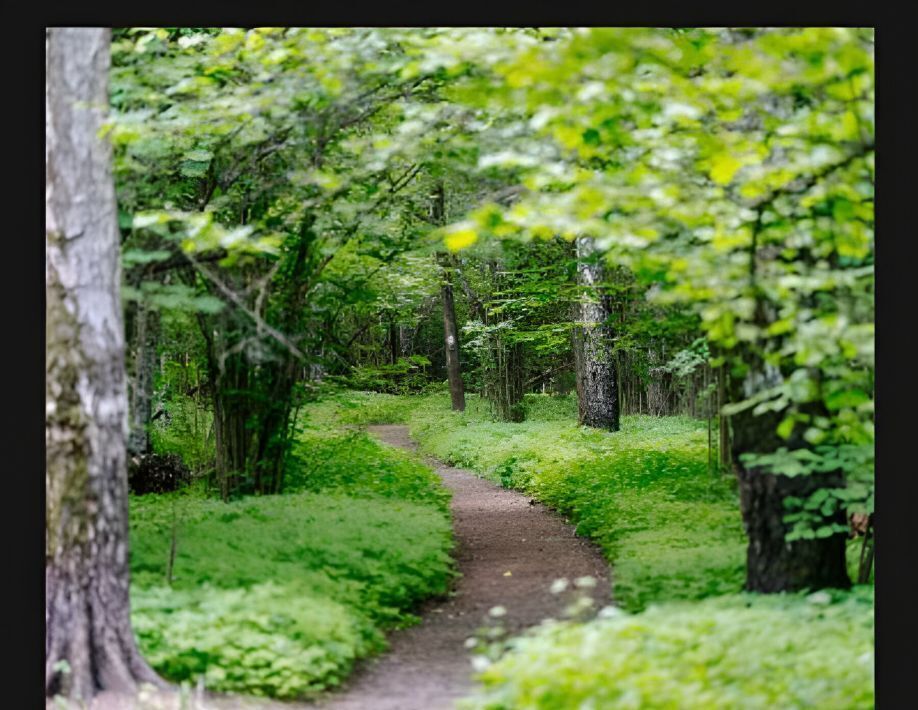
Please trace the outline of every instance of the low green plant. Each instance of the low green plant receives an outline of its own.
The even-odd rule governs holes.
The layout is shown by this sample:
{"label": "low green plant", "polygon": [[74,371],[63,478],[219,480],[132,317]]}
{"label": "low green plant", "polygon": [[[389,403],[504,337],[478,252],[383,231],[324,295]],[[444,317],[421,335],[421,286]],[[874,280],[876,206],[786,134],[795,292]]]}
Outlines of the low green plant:
{"label": "low green plant", "polygon": [[550,622],[511,642],[510,650],[479,674],[484,689],[459,705],[466,710],[562,710],[578,708],[624,708],[664,710],[714,710],[790,708],[848,709],[873,708],[874,697],[873,587],[857,587],[851,592],[780,595],[730,594],[696,603],[680,602],[651,607],[634,616],[610,607],[589,623]]}
{"label": "low green plant", "polygon": [[361,431],[336,432],[306,428],[294,446],[285,481],[285,491],[324,491],[337,490],[357,492],[362,496],[376,495],[432,504],[445,511],[448,507],[449,493],[441,484],[439,478],[415,456],[400,450],[381,446],[378,441]]}
{"label": "low green plant", "polygon": [[241,498],[228,504],[205,496],[199,485],[177,493],[131,497],[132,617],[140,648],[156,670],[172,682],[203,682],[210,690],[291,699],[312,696],[343,681],[356,660],[386,648],[384,630],[416,622],[412,611],[422,599],[444,594],[454,573],[448,492],[440,486],[437,476],[414,456],[382,444],[362,433],[306,424],[295,445],[285,495]]}
{"label": "low green plant", "polygon": [[163,415],[151,424],[150,431],[150,440],[153,451],[160,454],[177,454],[191,471],[197,474],[212,468],[215,457],[215,444],[212,412],[197,402],[194,398],[181,395],[175,395],[163,403]]}

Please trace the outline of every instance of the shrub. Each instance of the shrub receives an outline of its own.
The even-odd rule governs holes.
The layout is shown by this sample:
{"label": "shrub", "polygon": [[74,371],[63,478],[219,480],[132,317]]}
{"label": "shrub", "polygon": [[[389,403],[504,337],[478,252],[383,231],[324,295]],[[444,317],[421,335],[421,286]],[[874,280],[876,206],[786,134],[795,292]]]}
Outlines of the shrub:
{"label": "shrub", "polygon": [[852,593],[822,592],[810,595],[729,595],[694,603],[669,603],[632,616],[611,608],[612,618],[600,618],[589,623],[551,622],[514,641],[511,650],[482,673],[483,690],[460,705],[467,710],[563,710],[567,708],[624,708],[691,710],[797,708],[873,708],[873,593],[871,587],[858,587]]}

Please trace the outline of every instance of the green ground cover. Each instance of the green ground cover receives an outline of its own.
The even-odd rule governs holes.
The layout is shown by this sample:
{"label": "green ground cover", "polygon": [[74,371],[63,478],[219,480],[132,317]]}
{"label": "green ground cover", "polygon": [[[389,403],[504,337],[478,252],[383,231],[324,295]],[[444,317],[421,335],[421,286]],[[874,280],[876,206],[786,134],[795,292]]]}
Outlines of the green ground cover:
{"label": "green ground cover", "polygon": [[[304,428],[295,450],[284,495],[249,497],[226,504],[205,497],[198,491],[131,498],[132,618],[141,649],[156,670],[169,680],[195,682],[202,677],[208,689],[282,698],[307,697],[342,682],[357,659],[385,649],[384,630],[413,622],[412,609],[424,598],[445,593],[453,572],[450,554],[452,539],[448,507],[449,495],[433,472],[409,454],[379,444],[363,433],[337,430],[319,422]],[[176,545],[171,587],[166,581],[174,525]]]}
{"label": "green ground cover", "polygon": [[[623,417],[621,432],[611,434],[577,427],[575,397],[526,396],[527,420],[521,423],[491,422],[486,402],[469,394],[465,413],[451,412],[448,395],[438,394],[410,398],[362,393],[341,393],[323,403],[325,415],[350,424],[407,423],[423,451],[505,485],[523,490],[565,514],[581,533],[597,540],[612,564],[616,609],[590,623],[554,623],[519,638],[481,676],[486,689],[466,707],[493,710],[515,708],[868,708],[873,704],[873,587],[859,586],[848,592],[764,596],[740,593],[744,575],[745,539],[733,480],[708,471],[705,423],[682,417]],[[857,542],[849,544],[849,566],[856,567]]]}
{"label": "green ground cover", "polygon": [[812,595],[767,595],[733,594],[696,602],[677,602],[651,607],[639,614],[620,614],[583,624],[562,622],[547,625],[515,640],[513,648],[481,674],[485,690],[461,705],[466,710],[512,710],[575,708],[608,708],[666,710],[758,710],[814,708],[832,710],[874,707],[873,589],[862,585],[850,593],[818,592]]}

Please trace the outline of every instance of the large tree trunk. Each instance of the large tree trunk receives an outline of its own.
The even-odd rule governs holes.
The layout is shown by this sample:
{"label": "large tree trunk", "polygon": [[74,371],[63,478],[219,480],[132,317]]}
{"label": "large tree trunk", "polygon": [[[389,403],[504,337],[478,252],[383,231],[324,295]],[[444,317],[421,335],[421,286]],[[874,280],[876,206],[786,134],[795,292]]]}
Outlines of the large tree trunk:
{"label": "large tree trunk", "polygon": [[123,322],[119,291],[119,239],[109,144],[98,137],[107,109],[110,30],[101,28],[50,28],[46,37],[46,341],[46,693],[88,700],[102,689],[133,693],[142,681],[163,684],[138,653],[129,618],[129,591],[126,448],[127,427]]}
{"label": "large tree trunk", "polygon": [[619,430],[619,408],[616,369],[616,359],[613,352],[613,333],[608,321],[611,311],[609,300],[597,287],[603,280],[603,269],[601,263],[595,258],[596,248],[592,237],[577,238],[578,282],[587,290],[578,306],[573,345],[574,349],[579,407],[579,420],[582,425],[614,431]]}
{"label": "large tree trunk", "polygon": [[[739,483],[741,507],[745,531],[748,538],[746,590],[767,593],[831,587],[846,588],[850,586],[845,557],[845,533],[837,533],[828,537],[787,542],[784,538],[792,526],[784,522],[786,497],[805,499],[820,488],[844,486],[842,472],[791,477],[767,472],[744,463],[739,457],[745,453],[770,453],[782,446],[792,449],[807,445],[799,436],[784,442],[775,431],[783,415],[774,411],[755,415],[748,409],[732,416],[732,456]],[[731,400],[739,401],[754,394],[757,390],[780,382],[780,374],[772,368],[765,366],[760,374],[747,377],[744,384],[733,382]],[[839,510],[825,518],[822,524],[845,523],[844,513]]]}

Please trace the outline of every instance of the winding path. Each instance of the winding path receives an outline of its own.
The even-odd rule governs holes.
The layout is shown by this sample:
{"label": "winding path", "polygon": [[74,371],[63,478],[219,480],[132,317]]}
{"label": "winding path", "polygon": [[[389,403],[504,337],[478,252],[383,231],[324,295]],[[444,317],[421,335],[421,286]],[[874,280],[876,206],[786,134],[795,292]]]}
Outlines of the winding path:
{"label": "winding path", "polygon": [[[549,617],[559,618],[571,598],[568,593],[552,594],[549,587],[556,578],[594,577],[598,584],[588,591],[599,608],[611,598],[608,566],[597,546],[574,535],[573,529],[555,513],[518,492],[499,487],[463,469],[453,468],[433,459],[427,459],[453,494],[451,505],[457,546],[454,553],[462,575],[449,599],[430,604],[422,610],[423,620],[419,625],[392,633],[390,651],[361,665],[344,687],[316,706],[322,710],[445,710],[474,687],[469,652],[464,643],[475,631],[496,621],[488,612],[498,605],[507,609],[500,621],[509,632],[518,632]],[[389,445],[416,451],[406,426],[382,425],[367,427],[368,431]]]}
{"label": "winding path", "polygon": [[[345,686],[315,704],[289,703],[230,695],[198,695],[190,707],[212,710],[444,710],[474,688],[473,671],[465,642],[479,630],[499,620],[488,615],[492,607],[503,606],[507,613],[499,619],[505,629],[514,634],[549,617],[559,618],[572,599],[571,591],[552,595],[550,588],[554,579],[592,576],[597,586],[587,590],[598,608],[610,600],[609,568],[597,546],[574,535],[573,529],[555,513],[518,492],[500,487],[469,472],[429,458],[426,462],[433,467],[453,494],[451,505],[456,546],[454,553],[461,575],[448,599],[431,602],[421,610],[422,623],[390,634],[390,651],[359,665]],[[156,695],[153,704],[108,691],[94,698],[91,710],[176,710],[187,707],[173,691]],[[389,445],[417,451],[406,426],[384,425],[366,428]],[[46,710],[57,707],[49,699]]]}

